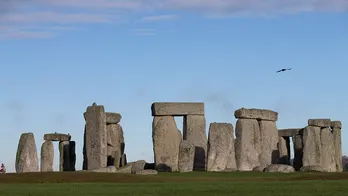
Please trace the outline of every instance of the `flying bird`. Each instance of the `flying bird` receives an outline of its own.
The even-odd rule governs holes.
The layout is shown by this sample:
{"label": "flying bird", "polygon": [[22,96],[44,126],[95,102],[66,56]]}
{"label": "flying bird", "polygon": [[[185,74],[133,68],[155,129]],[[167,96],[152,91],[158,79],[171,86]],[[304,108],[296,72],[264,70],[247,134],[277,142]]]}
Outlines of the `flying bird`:
{"label": "flying bird", "polygon": [[287,69],[282,69],[277,71],[277,73],[289,70],[293,69],[291,68]]}

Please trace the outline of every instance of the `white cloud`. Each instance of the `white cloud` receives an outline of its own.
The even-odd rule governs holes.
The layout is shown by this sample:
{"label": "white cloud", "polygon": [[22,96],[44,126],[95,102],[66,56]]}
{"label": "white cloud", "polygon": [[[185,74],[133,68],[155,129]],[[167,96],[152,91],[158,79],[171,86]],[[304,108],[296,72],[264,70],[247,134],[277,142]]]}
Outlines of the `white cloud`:
{"label": "white cloud", "polygon": [[178,16],[176,15],[157,15],[155,16],[148,16],[141,18],[141,20],[139,21],[146,22],[162,21],[164,21],[173,20],[178,18]]}

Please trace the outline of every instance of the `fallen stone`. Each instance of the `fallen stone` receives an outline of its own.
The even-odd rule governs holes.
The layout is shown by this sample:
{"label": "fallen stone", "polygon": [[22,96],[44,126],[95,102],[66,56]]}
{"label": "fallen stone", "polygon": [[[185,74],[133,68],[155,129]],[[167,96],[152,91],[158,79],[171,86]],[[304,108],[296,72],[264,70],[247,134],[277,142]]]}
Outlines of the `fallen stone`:
{"label": "fallen stone", "polygon": [[135,162],[132,164],[132,166],[131,173],[134,174],[138,173],[143,170],[144,170],[146,163],[146,161],[144,160],[139,160]]}
{"label": "fallen stone", "polygon": [[122,117],[121,114],[117,113],[105,112],[106,120],[106,124],[116,124],[120,122]]}
{"label": "fallen stone", "polygon": [[15,166],[16,170],[17,173],[32,172],[39,172],[38,157],[36,145],[34,135],[33,133],[23,133],[20,138],[17,151],[16,158],[16,162]]}
{"label": "fallen stone", "polygon": [[132,169],[132,165],[128,165],[124,166],[120,168],[116,171],[116,173],[131,174]]}
{"label": "fallen stone", "polygon": [[279,141],[278,130],[276,126],[276,122],[272,121],[268,121],[263,120],[259,121],[261,142],[261,146],[260,163],[261,166],[267,166],[271,164],[277,164],[279,161],[279,154],[278,143]]}
{"label": "fallen stone", "polygon": [[336,172],[336,165],[335,154],[334,141],[333,135],[330,128],[322,128],[320,134],[321,143],[322,153],[322,164],[321,166],[324,172]]}
{"label": "fallen stone", "polygon": [[290,165],[290,137],[279,137],[279,143],[278,141],[279,151],[279,159],[278,164],[283,164]]}
{"label": "fallen stone", "polygon": [[156,102],[152,104],[151,108],[152,112],[152,116],[176,116],[195,115],[204,115],[204,103],[197,102],[199,103],[191,102],[186,103],[184,102]]}
{"label": "fallen stone", "polygon": [[291,137],[295,135],[298,135],[300,131],[303,128],[297,128],[293,129],[279,129],[278,132],[278,136],[281,137]]}
{"label": "fallen stone", "polygon": [[260,139],[261,137],[259,124],[256,119],[238,119],[236,123],[236,127],[235,154],[237,166],[237,171],[250,171],[255,167],[260,165],[259,158],[261,151],[261,143]]}
{"label": "fallen stone", "polygon": [[241,108],[241,109],[236,110],[234,114],[235,118],[242,119],[253,119],[260,120],[277,121],[278,119],[278,113],[270,110],[262,109],[256,109],[252,108],[252,109]]}
{"label": "fallen stone", "polygon": [[116,167],[114,166],[107,166],[109,167],[94,169],[88,171],[92,172],[105,173],[114,173],[118,172]]}
{"label": "fallen stone", "polygon": [[339,128],[333,128],[332,131],[333,136],[333,140],[335,152],[335,158],[336,170],[337,172],[341,172],[343,171],[342,158],[342,144],[341,133],[341,129]]}
{"label": "fallen stone", "polygon": [[322,150],[321,139],[320,135],[321,129],[320,127],[312,126],[308,126],[304,128],[303,133],[303,166],[314,166],[312,165],[321,166],[322,164]]}
{"label": "fallen stone", "polygon": [[223,171],[227,169],[236,169],[236,163],[234,149],[234,133],[232,124],[228,123],[211,123],[209,128],[208,147],[208,152],[207,171],[212,171],[219,172]]}
{"label": "fallen stone", "polygon": [[182,140],[179,147],[179,159],[178,164],[179,172],[192,172],[194,167],[194,163],[195,147],[190,141],[186,140]]}
{"label": "fallen stone", "polygon": [[296,171],[299,171],[300,169],[303,165],[303,139],[302,135],[296,135],[292,137],[294,152],[294,154],[293,165]]}
{"label": "fallen stone", "polygon": [[51,172],[53,171],[53,167],[54,151],[54,147],[52,141],[45,141],[42,145],[41,149],[41,153],[40,170],[42,172]]}
{"label": "fallen stone", "polygon": [[287,173],[295,172],[295,170],[292,166],[288,165],[280,164],[272,164],[268,166],[264,169],[264,172],[272,172]]}
{"label": "fallen stone", "polygon": [[252,171],[255,172],[263,172],[265,168],[265,166],[257,166],[253,168]]}
{"label": "fallen stone", "polygon": [[201,115],[188,115],[184,117],[183,130],[183,139],[186,140],[190,141],[195,147],[194,167],[194,170],[198,171],[205,170],[206,166],[207,148],[207,144],[206,125],[206,121],[205,116]]}
{"label": "fallen stone", "polygon": [[44,140],[49,141],[70,141],[71,139],[71,135],[67,134],[57,133],[48,133],[50,134],[45,134],[44,136]]}
{"label": "fallen stone", "polygon": [[321,167],[322,166],[313,165],[311,166],[304,166],[300,168],[300,171],[303,172],[323,172],[323,171]]}
{"label": "fallen stone", "polygon": [[86,122],[86,127],[85,148],[87,164],[87,169],[93,169],[106,168],[107,164],[107,135],[105,111],[102,105],[98,106],[96,105],[88,106],[84,115]]}
{"label": "fallen stone", "polygon": [[331,121],[331,128],[340,128],[341,129],[342,128],[342,124],[341,121]]}
{"label": "fallen stone", "polygon": [[156,175],[159,173],[155,170],[140,170],[142,171],[138,171],[134,174],[139,175]]}
{"label": "fallen stone", "polygon": [[309,119],[308,122],[308,126],[323,127],[321,128],[330,127],[331,125],[331,120],[329,119]]}
{"label": "fallen stone", "polygon": [[180,135],[173,116],[155,116],[153,120],[152,129],[153,146],[154,154],[154,158],[156,166],[156,170],[159,171],[169,172],[174,171],[178,171],[179,146],[181,142],[182,138],[179,138]]}

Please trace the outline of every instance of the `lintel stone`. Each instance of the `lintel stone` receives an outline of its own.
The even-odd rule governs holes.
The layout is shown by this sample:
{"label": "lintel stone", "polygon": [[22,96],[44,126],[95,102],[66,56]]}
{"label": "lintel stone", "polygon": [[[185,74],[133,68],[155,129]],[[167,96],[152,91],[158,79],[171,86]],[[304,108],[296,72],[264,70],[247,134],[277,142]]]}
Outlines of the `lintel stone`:
{"label": "lintel stone", "polygon": [[122,117],[121,114],[117,113],[105,112],[106,118],[106,123],[109,124],[115,124],[119,123]]}
{"label": "lintel stone", "polygon": [[176,116],[197,115],[204,115],[204,103],[202,102],[156,102],[152,104],[151,108],[152,112],[152,116]]}
{"label": "lintel stone", "polygon": [[328,127],[332,126],[331,125],[331,120],[329,119],[309,119],[308,122],[308,126],[323,127],[323,128]]}
{"label": "lintel stone", "polygon": [[303,128],[292,128],[288,129],[279,129],[278,132],[278,136],[281,137],[291,137],[295,135],[298,135],[300,131]]}
{"label": "lintel stone", "polygon": [[331,121],[331,128],[340,128],[341,129],[342,128],[342,124],[341,121]]}
{"label": "lintel stone", "polygon": [[235,118],[242,119],[255,119],[260,120],[277,121],[278,119],[278,112],[270,111],[272,110],[262,109],[257,109],[253,108],[249,109],[245,108],[241,108],[237,110],[236,110],[234,114]]}
{"label": "lintel stone", "polygon": [[48,133],[50,134],[45,134],[44,136],[44,140],[47,141],[70,141],[71,139],[71,135],[67,134],[57,133]]}

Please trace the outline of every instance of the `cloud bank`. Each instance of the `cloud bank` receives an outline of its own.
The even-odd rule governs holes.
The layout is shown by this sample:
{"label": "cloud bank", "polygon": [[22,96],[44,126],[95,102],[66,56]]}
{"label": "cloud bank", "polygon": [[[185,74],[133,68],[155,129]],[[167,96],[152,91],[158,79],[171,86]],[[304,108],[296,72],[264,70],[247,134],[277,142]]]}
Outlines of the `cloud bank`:
{"label": "cloud bank", "polygon": [[[179,18],[176,12],[198,14],[204,16],[217,16],[222,17],[245,16],[259,16],[285,14],[294,14],[304,12],[344,12],[348,11],[348,0],[244,0],[0,0],[0,38],[3,37],[49,37],[58,31],[54,29],[46,29],[46,31],[33,31],[26,29],[26,26],[39,25],[55,25],[71,26],[100,23],[112,24],[121,22],[125,18],[144,22],[165,21],[171,20]],[[9,34],[8,26],[12,29]],[[155,14],[159,12],[166,14]],[[137,15],[140,18],[134,19]],[[12,35],[17,33],[17,36]]]}

